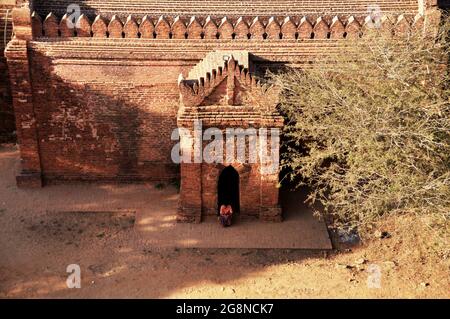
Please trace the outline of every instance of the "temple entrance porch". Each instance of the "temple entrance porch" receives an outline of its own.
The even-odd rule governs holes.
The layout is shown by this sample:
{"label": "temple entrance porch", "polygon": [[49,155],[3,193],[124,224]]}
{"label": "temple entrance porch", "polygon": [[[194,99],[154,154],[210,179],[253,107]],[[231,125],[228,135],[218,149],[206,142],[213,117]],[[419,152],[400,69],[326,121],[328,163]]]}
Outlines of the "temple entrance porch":
{"label": "temple entrance porch", "polygon": [[231,166],[227,166],[222,172],[219,179],[217,190],[218,201],[217,203],[219,210],[222,205],[231,205],[234,214],[238,214],[240,211],[240,201],[239,178],[239,173]]}

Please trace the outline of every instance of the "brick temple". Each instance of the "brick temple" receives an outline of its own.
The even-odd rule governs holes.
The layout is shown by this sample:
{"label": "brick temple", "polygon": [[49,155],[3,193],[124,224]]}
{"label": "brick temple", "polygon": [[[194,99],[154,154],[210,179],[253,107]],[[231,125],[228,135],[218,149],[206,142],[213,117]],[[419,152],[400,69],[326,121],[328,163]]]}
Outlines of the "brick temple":
{"label": "brick temple", "polygon": [[[233,189],[232,202],[242,215],[254,216],[266,221],[282,221],[278,195],[278,170],[262,174],[262,162],[249,163],[226,158],[222,163],[173,163],[171,153],[176,143],[171,137],[175,129],[182,128],[195,135],[194,120],[202,120],[201,134],[213,127],[223,131],[229,128],[275,129],[283,127],[283,119],[277,111],[277,91],[266,85],[264,79],[267,70],[277,71],[285,67],[305,67],[320,54],[331,54],[342,47],[338,43],[363,36],[365,30],[377,20],[381,28],[393,28],[395,34],[405,34],[413,30],[431,30],[439,20],[437,0],[326,0],[232,1],[78,0],[1,0],[0,7],[2,45],[9,41],[0,63],[1,72],[0,83],[1,96],[0,119],[3,129],[10,130],[14,116],[21,157],[21,171],[17,178],[18,187],[41,187],[45,184],[77,181],[114,182],[172,181],[179,180],[181,185],[178,217],[180,221],[199,222],[207,215],[215,215],[226,187]],[[73,20],[73,4],[79,9],[72,28],[68,22]],[[182,149],[192,147],[181,140]],[[268,151],[258,144],[258,152]]]}

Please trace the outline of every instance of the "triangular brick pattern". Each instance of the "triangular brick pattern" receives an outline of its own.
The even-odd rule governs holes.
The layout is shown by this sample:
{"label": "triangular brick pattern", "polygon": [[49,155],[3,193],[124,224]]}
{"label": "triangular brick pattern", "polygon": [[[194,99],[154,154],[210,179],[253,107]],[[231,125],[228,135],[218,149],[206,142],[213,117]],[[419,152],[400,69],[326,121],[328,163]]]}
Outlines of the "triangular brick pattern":
{"label": "triangular brick pattern", "polygon": [[[223,127],[232,124],[247,128],[251,122],[255,125],[279,127],[283,122],[281,116],[277,113],[276,108],[278,101],[278,92],[275,87],[266,85],[249,72],[252,68],[248,51],[234,52],[234,54],[243,57],[246,62],[246,66],[241,64],[235,59],[233,54],[224,56],[224,51],[210,52],[207,58],[201,61],[194,69],[201,69],[200,65],[206,62],[213,67],[201,77],[197,79],[185,79],[180,74],[179,83],[181,104],[178,121],[181,126],[184,121],[190,124],[194,118],[201,119],[212,125]],[[214,55],[221,59],[228,58],[220,64],[214,64],[210,62],[219,60],[213,58]]]}

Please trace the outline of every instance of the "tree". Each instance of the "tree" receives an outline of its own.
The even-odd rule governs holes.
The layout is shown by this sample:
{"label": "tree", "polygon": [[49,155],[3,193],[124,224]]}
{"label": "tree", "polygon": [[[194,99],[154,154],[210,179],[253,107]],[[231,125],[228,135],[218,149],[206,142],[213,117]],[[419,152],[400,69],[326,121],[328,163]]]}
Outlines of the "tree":
{"label": "tree", "polygon": [[355,40],[342,40],[336,53],[320,57],[305,69],[290,69],[282,74],[272,75],[274,82],[281,90],[280,109],[286,118],[284,152],[281,165],[289,170],[288,180],[301,180],[298,185],[307,185],[312,189],[308,199],[310,203],[320,202],[325,208],[317,213],[330,217],[335,227],[348,229],[357,227],[360,231],[387,215],[398,214],[413,214],[433,227],[441,237],[448,240],[450,211],[450,109],[449,70],[447,62],[449,55],[449,23],[445,23],[436,37],[430,38],[417,30],[406,35],[399,35],[375,29],[367,31],[362,38]]}

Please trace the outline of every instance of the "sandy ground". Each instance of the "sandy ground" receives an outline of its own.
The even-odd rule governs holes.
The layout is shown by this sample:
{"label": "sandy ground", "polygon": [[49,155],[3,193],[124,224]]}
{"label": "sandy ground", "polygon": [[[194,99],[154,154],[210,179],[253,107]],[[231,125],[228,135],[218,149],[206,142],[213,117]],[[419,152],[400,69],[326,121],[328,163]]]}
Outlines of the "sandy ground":
{"label": "sandy ground", "polygon": [[[357,247],[338,246],[336,251],[316,251],[285,249],[214,249],[158,248],[143,237],[138,227],[143,219],[134,208],[142,204],[134,194],[133,188],[109,185],[99,189],[125,197],[132,204],[122,208],[119,201],[106,201],[94,193],[82,203],[72,202],[74,187],[58,187],[58,191],[46,191],[38,192],[17,190],[13,178],[18,156],[14,146],[0,146],[0,287],[0,297],[7,298],[202,298],[355,298],[359,297],[394,298],[421,298],[450,298],[449,263],[435,254],[427,244],[427,235],[422,229],[414,227],[406,220],[399,218],[386,222],[382,230],[392,234],[389,239],[375,239]],[[81,265],[82,289],[68,289],[66,267],[71,264]],[[169,209],[177,198],[175,191],[161,204]],[[149,193],[158,192],[153,185],[146,185]],[[61,211],[61,202],[71,209]],[[55,207],[43,205],[49,202],[55,203]]]}

